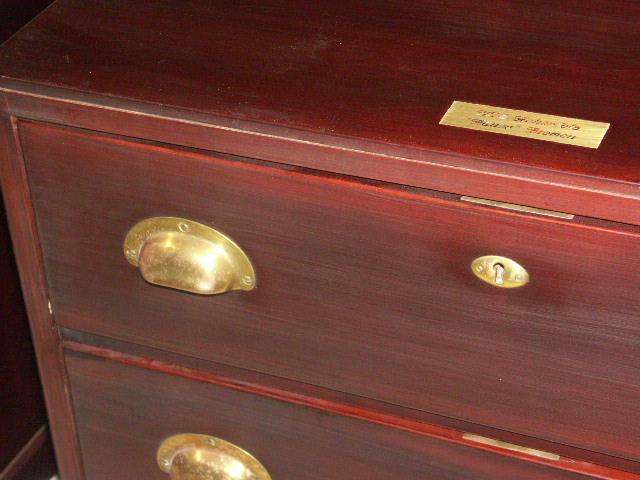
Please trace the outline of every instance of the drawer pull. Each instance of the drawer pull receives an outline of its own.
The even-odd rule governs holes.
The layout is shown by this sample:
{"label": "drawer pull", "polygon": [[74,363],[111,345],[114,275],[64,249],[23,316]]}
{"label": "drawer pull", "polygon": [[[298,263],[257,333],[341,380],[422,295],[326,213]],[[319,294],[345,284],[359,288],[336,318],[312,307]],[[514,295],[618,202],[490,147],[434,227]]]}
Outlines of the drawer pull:
{"label": "drawer pull", "polygon": [[159,448],[157,456],[158,465],[161,469],[169,474],[172,480],[271,480],[270,476],[262,464],[249,453],[234,445],[221,439],[204,435],[194,434],[179,434],[166,439]]}
{"label": "drawer pull", "polygon": [[507,288],[519,287],[525,285],[529,280],[529,275],[525,269],[515,262],[507,258],[498,256],[484,256],[476,259],[472,262],[471,267],[472,271],[482,280],[498,287]]}
{"label": "drawer pull", "polygon": [[158,217],[145,220],[137,224],[128,232],[124,244],[124,255],[130,263],[138,267],[144,279],[153,284],[199,294],[218,294],[233,290],[252,290],[256,284],[256,278],[252,265],[243,251],[231,240],[221,233],[207,226],[188,220],[171,217]]}

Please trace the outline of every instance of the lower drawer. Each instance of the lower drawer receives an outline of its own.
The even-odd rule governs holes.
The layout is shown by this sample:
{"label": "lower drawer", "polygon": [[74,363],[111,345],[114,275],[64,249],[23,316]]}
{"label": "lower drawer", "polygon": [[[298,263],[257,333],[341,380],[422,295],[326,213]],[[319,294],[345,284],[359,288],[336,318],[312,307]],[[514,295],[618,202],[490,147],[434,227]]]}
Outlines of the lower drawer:
{"label": "lower drawer", "polygon": [[170,478],[157,464],[157,450],[164,440],[180,433],[206,434],[226,440],[253,454],[265,467],[273,479],[371,480],[395,478],[423,480],[431,479],[518,480],[571,479],[575,480],[593,478],[454,443],[431,438],[266,397],[137,366],[75,352],[68,352],[67,357],[75,415],[87,480],[130,480],[136,478],[158,480]]}

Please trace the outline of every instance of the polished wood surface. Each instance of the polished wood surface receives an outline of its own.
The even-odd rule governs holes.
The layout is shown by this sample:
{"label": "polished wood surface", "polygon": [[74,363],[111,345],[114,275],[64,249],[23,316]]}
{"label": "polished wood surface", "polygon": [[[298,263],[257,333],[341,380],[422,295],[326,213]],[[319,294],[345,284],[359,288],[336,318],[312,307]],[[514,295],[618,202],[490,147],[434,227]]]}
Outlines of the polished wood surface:
{"label": "polished wood surface", "polygon": [[[47,402],[62,480],[165,478],[150,458],[161,439],[188,426],[238,442],[274,467],[274,478],[375,478],[572,478],[631,479],[640,474],[639,428],[633,420],[640,412],[637,253],[640,241],[637,115],[640,36],[640,1],[473,3],[461,0],[320,2],[167,0],[60,0],[0,49],[0,178]],[[142,219],[162,215],[183,216],[215,227],[240,244],[257,267],[258,289],[202,298],[146,284],[124,257],[121,244],[129,228]],[[454,100],[612,123],[599,149],[590,149],[439,125],[439,120]],[[522,289],[505,291],[480,282],[469,269],[472,259],[485,254],[507,255],[525,266],[534,280]],[[469,444],[463,430],[561,454],[562,462],[554,464]],[[570,222],[463,203],[463,194],[577,214]]]}
{"label": "polished wood surface", "polygon": [[[637,350],[638,282],[635,253],[640,245],[640,232],[611,229],[495,210],[415,192],[280,169],[164,147],[22,122],[19,129],[38,221],[54,316],[60,325],[284,377],[507,430],[637,460],[637,426],[627,418],[640,410],[639,382],[633,353]],[[258,289],[208,298],[147,285],[125,258],[121,246],[129,227],[151,216],[178,216],[212,225],[237,242],[255,264]],[[469,269],[473,259],[488,254],[501,254],[527,267],[533,281],[521,289],[503,290],[479,281]]]}
{"label": "polished wood surface", "polygon": [[439,415],[299,382],[288,380],[284,378],[182,355],[133,343],[61,327],[60,332],[64,348],[77,352],[137,365],[171,374],[182,375],[197,381],[203,381],[283,400],[387,426],[451,441],[458,441],[464,432],[544,451],[556,453],[567,460],[559,466],[578,473],[591,474],[599,478],[617,478],[623,472],[631,472],[640,475],[640,464],[632,461],[537,438]]}
{"label": "polished wood surface", "polygon": [[640,225],[640,209],[637,196],[638,190],[635,184],[610,183],[607,179],[574,175],[553,171],[448,155],[385,144],[369,143],[355,139],[341,138],[339,143],[321,143],[322,137],[315,133],[237,120],[116,99],[110,99],[111,106],[105,105],[102,97],[43,87],[35,94],[11,91],[6,94],[8,111],[16,117],[72,126],[236,155],[400,184],[521,204],[597,218]]}
{"label": "polished wood surface", "polygon": [[[223,438],[250,452],[263,464],[273,478],[320,479],[366,478],[372,480],[393,478],[420,479],[491,479],[580,480],[594,477],[581,475],[463,445],[458,442],[404,431],[354,419],[317,409],[221,386],[201,378],[195,381],[184,375],[171,375],[155,370],[156,364],[147,368],[70,351],[67,359],[86,471],[89,478],[97,480],[166,479],[167,475],[157,467],[156,450],[165,438],[180,433],[202,433]],[[638,479],[637,475],[618,472],[618,479]]]}
{"label": "polished wood surface", "polygon": [[[461,165],[461,158],[491,160],[496,174],[504,164],[525,176],[538,168],[571,174],[562,184],[578,187],[598,178],[611,188],[639,201],[638,178],[638,119],[628,108],[638,101],[639,31],[640,5],[637,1],[549,2],[534,5],[523,0],[515,0],[488,5],[471,3],[465,0],[420,2],[357,1],[346,4],[330,0],[292,3],[284,0],[253,2],[188,0],[178,6],[172,1],[114,3],[104,0],[57,2],[22,35],[12,40],[1,52],[0,71],[9,86],[13,78],[24,82],[21,88],[41,94],[46,85],[101,95],[101,104],[115,106],[122,99],[140,100],[145,105],[181,108],[254,123],[279,126],[279,135],[296,137],[303,131],[316,132],[316,143],[344,146],[354,141],[373,153],[389,151],[390,146],[408,147],[417,162],[427,164],[440,156],[453,165]],[[453,100],[465,101],[611,123],[611,128],[599,149],[589,149],[438,125],[440,119]],[[521,203],[531,201],[542,207],[540,198],[521,198]],[[342,169],[341,161],[333,160],[329,170]],[[509,195],[495,186],[493,198]],[[380,178],[382,167],[372,167],[371,175]]]}

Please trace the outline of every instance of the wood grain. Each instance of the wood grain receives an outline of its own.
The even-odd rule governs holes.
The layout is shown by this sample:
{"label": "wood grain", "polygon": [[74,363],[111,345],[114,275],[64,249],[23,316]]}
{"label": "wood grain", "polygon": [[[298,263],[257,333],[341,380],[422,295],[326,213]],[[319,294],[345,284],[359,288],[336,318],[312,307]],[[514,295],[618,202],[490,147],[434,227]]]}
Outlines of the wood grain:
{"label": "wood grain", "polygon": [[[230,159],[23,123],[20,129],[36,209],[54,316],[60,325],[284,377],[536,437],[637,460],[638,427],[627,419],[640,409],[639,378],[634,359],[638,346],[638,273],[634,256],[640,243],[639,233],[498,211],[406,191],[254,165]],[[252,292],[202,298],[147,285],[120,251],[128,228],[149,216],[184,216],[216,227],[242,245],[257,270],[258,288]],[[505,291],[480,282],[468,268],[473,258],[488,254],[502,254],[525,266],[533,279],[525,288]]]}
{"label": "wood grain", "polygon": [[[189,0],[177,6],[172,0],[111,2],[107,0],[62,0],[6,45],[0,55],[0,75],[8,80],[19,79],[36,86],[52,86],[101,96],[100,104],[114,105],[119,98],[278,126],[283,137],[291,129],[322,133],[325,143],[340,145],[343,137],[495,161],[499,164],[540,168],[605,179],[623,186],[638,185],[639,120],[629,107],[638,104],[640,8],[638,1],[547,2],[533,4],[525,0],[509,0],[490,5],[471,4],[467,1],[405,1],[361,0],[347,4],[333,0],[292,2],[277,0],[254,2]],[[443,126],[438,122],[454,100],[610,123],[612,127],[597,150]]]}
{"label": "wood grain", "polygon": [[450,440],[460,438],[462,431],[526,447],[555,453],[569,460],[565,461],[555,468],[563,468],[579,473],[616,478],[621,475],[620,471],[640,474],[640,463],[600,453],[493,428],[483,425],[443,416],[295,381],[170,352],[61,327],[59,329],[64,348],[78,352],[106,358],[189,378],[221,385],[313,407],[389,426],[403,425],[403,430]]}
{"label": "wood grain", "polygon": [[[167,477],[156,465],[156,448],[166,437],[180,433],[200,433],[215,436],[236,444],[258,458],[274,478],[319,479],[340,479],[344,478],[378,480],[393,478],[422,479],[581,479],[594,478],[497,454],[451,441],[417,434],[357,420],[340,415],[213,384],[201,378],[196,380],[70,351],[67,359],[87,475],[93,480],[123,480],[133,478],[162,479]],[[618,472],[616,479],[637,479],[637,475]]]}
{"label": "wood grain", "polygon": [[8,82],[13,89],[36,91],[28,94],[9,91],[7,95],[9,110],[16,117],[72,126],[270,161],[342,174],[447,192],[468,195],[604,219],[640,225],[640,192],[636,184],[616,182],[600,177],[588,177],[567,172],[540,169],[527,165],[502,163],[446,153],[344,137],[336,138],[317,133],[234,119],[111,98],[108,106],[100,96],[44,87],[30,88],[22,82]]}
{"label": "wood grain", "polygon": [[[640,3],[636,1],[548,2],[388,1],[174,0],[60,0],[0,49],[0,175],[46,395],[63,480],[82,480],[83,470],[57,325],[115,342],[130,342],[182,357],[304,386],[311,399],[322,391],[435,419],[441,418],[567,448],[639,466],[640,376],[636,362],[639,349],[638,228],[609,221],[640,225],[639,117],[633,113],[640,97]],[[320,415],[313,408],[210,384],[205,377],[179,375],[184,366],[168,364],[163,373],[88,357],[69,357],[83,453],[91,480],[160,476],[151,460],[159,438],[179,430],[207,425],[230,435],[273,464],[280,478],[575,478],[579,476],[402,431],[348,417],[343,403]],[[240,243],[257,267],[257,291],[204,298],[149,286],[125,260],[120,247],[127,230],[140,219],[160,215],[182,216],[214,226]],[[598,150],[439,125],[440,118],[455,100],[612,124]],[[469,271],[470,260],[485,254],[505,255],[525,265],[534,280],[524,288],[505,292],[481,283]],[[462,194],[589,216],[569,223],[462,204],[450,194]],[[52,123],[117,134],[121,137],[56,127]],[[219,418],[201,406],[210,400],[224,412]],[[276,462],[274,444],[284,446],[286,463]],[[388,413],[370,410],[379,419]]]}

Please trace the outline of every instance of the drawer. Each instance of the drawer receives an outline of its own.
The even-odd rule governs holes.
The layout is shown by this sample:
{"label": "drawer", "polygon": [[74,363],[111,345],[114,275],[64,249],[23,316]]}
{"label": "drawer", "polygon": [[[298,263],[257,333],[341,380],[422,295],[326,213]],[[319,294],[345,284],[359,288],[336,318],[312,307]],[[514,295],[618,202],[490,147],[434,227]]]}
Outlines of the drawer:
{"label": "drawer", "polygon": [[[627,419],[640,415],[640,373],[636,365],[640,344],[638,252],[640,236],[634,233],[499,211],[392,188],[244,162],[231,158],[24,122],[19,129],[35,209],[54,319],[59,325],[261,372],[609,454],[639,460],[640,425]],[[253,291],[235,291],[216,296],[201,296],[149,285],[123,255],[123,242],[130,228],[142,220],[158,216],[182,217],[211,226],[233,239],[252,260],[258,283]],[[500,289],[479,280],[469,268],[473,259],[490,254],[511,258],[526,268],[532,280],[522,288]]]}
{"label": "drawer", "polygon": [[258,395],[84,354],[70,352],[67,357],[76,422],[87,480],[129,480],[137,478],[160,480],[170,478],[156,464],[158,448],[166,438],[185,433],[204,434],[225,440],[247,451],[260,461],[273,479],[371,480],[395,478],[411,479],[536,480],[585,480],[592,478],[438,439],[432,438],[321,411]]}

